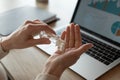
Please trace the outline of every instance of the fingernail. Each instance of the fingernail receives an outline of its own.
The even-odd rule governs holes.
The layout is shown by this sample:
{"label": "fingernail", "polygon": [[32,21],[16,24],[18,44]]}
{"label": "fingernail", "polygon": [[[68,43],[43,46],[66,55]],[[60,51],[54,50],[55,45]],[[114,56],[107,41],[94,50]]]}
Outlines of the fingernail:
{"label": "fingernail", "polygon": [[79,26],[77,23],[76,26]]}
{"label": "fingernail", "polygon": [[73,25],[74,25],[74,23],[70,23]]}
{"label": "fingernail", "polygon": [[95,46],[91,43],[89,43],[91,47],[93,47]]}

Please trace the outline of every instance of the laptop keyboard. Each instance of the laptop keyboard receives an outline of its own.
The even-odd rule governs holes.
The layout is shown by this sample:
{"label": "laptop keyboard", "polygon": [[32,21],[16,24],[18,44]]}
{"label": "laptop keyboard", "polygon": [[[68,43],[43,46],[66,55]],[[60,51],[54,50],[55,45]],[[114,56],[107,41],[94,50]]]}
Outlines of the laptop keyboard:
{"label": "laptop keyboard", "polygon": [[89,42],[94,44],[94,47],[88,50],[86,53],[87,54],[90,56],[91,56],[101,62],[107,65],[108,65],[120,57],[120,50],[113,48],[113,47],[106,44],[97,40],[87,36],[84,34],[82,34],[82,43],[84,44]]}

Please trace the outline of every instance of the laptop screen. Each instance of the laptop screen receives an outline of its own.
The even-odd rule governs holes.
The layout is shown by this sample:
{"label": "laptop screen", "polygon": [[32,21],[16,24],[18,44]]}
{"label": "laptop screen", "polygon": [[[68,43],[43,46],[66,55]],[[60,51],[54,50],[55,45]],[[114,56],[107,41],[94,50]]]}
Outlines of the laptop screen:
{"label": "laptop screen", "polygon": [[72,22],[76,23],[80,25],[82,29],[87,30],[89,32],[91,32],[96,35],[107,40],[116,44],[120,44],[120,0],[79,0],[73,17]]}

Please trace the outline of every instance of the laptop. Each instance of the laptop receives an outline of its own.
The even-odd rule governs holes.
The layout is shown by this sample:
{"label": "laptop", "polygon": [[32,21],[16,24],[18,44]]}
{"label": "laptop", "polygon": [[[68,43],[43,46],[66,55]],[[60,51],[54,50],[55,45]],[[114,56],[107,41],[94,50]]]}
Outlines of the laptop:
{"label": "laptop", "polygon": [[[82,43],[84,44],[89,42],[94,44],[94,47],[83,54],[81,56],[77,63],[70,67],[72,70],[83,77],[88,80],[94,80],[96,79],[120,63],[120,16],[119,11],[120,13],[120,6],[118,5],[118,1],[120,0],[110,0],[107,2],[104,0],[78,0],[73,16],[70,23],[73,22],[80,25],[82,38]],[[54,43],[49,44],[51,45],[37,45],[37,47],[38,47],[47,53],[51,55],[54,53],[55,49],[56,48]],[[67,27],[65,26],[63,26],[54,30],[60,35],[62,31]]]}

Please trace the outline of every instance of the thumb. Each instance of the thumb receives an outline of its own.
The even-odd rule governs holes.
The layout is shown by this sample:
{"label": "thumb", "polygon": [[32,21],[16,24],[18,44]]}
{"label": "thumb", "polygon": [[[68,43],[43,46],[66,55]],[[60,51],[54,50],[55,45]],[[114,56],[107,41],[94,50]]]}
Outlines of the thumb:
{"label": "thumb", "polygon": [[79,55],[79,56],[83,53],[87,51],[94,46],[93,45],[92,43],[86,43],[88,44],[84,44],[77,49],[76,48],[75,53]]}

